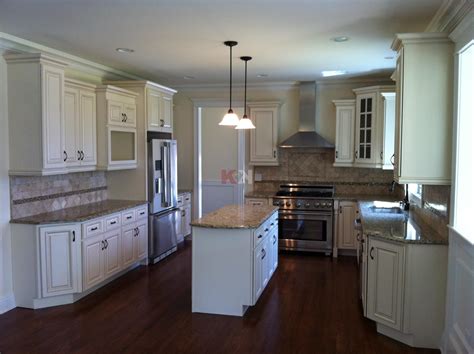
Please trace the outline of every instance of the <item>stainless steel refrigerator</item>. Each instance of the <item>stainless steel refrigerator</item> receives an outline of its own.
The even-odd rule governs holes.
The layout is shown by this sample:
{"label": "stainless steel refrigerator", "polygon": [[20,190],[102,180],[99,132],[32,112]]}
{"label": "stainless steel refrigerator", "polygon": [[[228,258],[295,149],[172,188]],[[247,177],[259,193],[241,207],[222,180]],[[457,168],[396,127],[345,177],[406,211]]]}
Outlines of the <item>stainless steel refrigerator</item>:
{"label": "stainless steel refrigerator", "polygon": [[177,249],[176,225],[178,209],[177,204],[177,144],[176,140],[157,139],[151,139],[148,143],[148,175],[149,207],[149,258],[152,263],[156,263]]}

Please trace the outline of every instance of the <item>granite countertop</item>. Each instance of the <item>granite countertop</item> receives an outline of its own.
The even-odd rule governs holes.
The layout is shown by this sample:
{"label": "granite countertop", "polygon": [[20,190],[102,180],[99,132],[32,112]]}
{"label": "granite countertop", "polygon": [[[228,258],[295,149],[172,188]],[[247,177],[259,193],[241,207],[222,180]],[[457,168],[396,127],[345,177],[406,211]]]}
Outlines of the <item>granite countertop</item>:
{"label": "granite countertop", "polygon": [[208,214],[201,218],[192,221],[191,225],[195,227],[213,228],[232,229],[253,229],[257,228],[273,214],[278,208],[273,206],[229,205]]}
{"label": "granite countertop", "polygon": [[336,200],[341,200],[364,201],[372,201],[376,200],[378,201],[397,202],[401,200],[402,199],[398,196],[394,195],[378,194],[345,194],[335,193],[334,197],[332,197]]}
{"label": "granite countertop", "polygon": [[397,209],[386,209],[389,208],[396,208],[399,203],[385,203],[382,208],[374,208],[374,201],[359,201],[359,205],[362,227],[364,234],[371,237],[375,237],[392,241],[417,244],[448,244],[448,240],[447,236],[440,233],[421,220],[415,220],[415,216],[411,212],[400,210],[402,212],[398,213],[389,212]]}
{"label": "granite countertop", "polygon": [[245,194],[246,199],[247,198],[271,198],[275,196],[276,192],[277,191],[252,191]]}
{"label": "granite countertop", "polygon": [[21,218],[9,220],[11,223],[24,224],[44,224],[65,223],[82,222],[106,215],[121,211],[141,205],[147,204],[147,201],[114,200],[106,200],[100,202],[87,204],[79,206],[67,208],[51,212],[33,215]]}

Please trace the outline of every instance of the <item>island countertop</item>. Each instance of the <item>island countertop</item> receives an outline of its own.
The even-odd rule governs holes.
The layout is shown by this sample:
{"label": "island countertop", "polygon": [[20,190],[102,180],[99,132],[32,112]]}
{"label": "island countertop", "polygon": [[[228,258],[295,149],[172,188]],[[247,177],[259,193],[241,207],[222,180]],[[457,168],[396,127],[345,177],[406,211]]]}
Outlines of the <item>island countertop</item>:
{"label": "island countertop", "polygon": [[260,206],[246,205],[228,205],[210,213],[201,218],[192,221],[191,225],[195,227],[230,229],[252,229],[257,228],[273,214],[279,208],[274,206],[264,205]]}
{"label": "island countertop", "polygon": [[447,236],[434,229],[421,220],[415,219],[413,213],[401,210],[397,213],[391,212],[387,209],[393,209],[398,203],[390,203],[394,206],[387,205],[386,211],[383,207],[374,208],[374,201],[359,201],[359,207],[361,215],[361,221],[363,232],[365,235],[403,243],[428,244],[448,244],[448,240]]}
{"label": "island countertop", "polygon": [[11,220],[10,223],[21,224],[36,224],[38,225],[45,224],[82,222],[106,215],[121,211],[148,203],[145,201],[117,200],[109,200],[72,207],[66,208],[59,210],[25,217]]}

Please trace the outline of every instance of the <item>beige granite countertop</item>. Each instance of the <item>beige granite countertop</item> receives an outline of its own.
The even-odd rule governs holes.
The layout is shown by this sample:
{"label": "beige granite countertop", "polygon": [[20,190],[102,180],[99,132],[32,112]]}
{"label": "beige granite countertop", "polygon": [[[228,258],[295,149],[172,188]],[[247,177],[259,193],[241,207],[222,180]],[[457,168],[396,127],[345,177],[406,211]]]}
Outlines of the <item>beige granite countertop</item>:
{"label": "beige granite countertop", "polygon": [[232,229],[253,229],[257,228],[273,214],[278,208],[273,206],[233,205],[228,205],[206,215],[201,218],[192,221],[191,225],[195,227],[213,228]]}
{"label": "beige granite countertop", "polygon": [[392,241],[405,243],[424,244],[448,244],[448,236],[444,235],[416,217],[412,212],[397,210],[398,203],[389,203],[382,206],[385,208],[374,208],[374,201],[359,201],[359,206],[363,233],[370,237],[375,237]]}
{"label": "beige granite countertop", "polygon": [[26,217],[10,220],[11,223],[24,224],[44,224],[65,223],[82,222],[109,214],[121,211],[148,203],[145,201],[115,200],[106,200],[100,202],[87,204],[79,206],[62,209],[57,211],[33,215]]}

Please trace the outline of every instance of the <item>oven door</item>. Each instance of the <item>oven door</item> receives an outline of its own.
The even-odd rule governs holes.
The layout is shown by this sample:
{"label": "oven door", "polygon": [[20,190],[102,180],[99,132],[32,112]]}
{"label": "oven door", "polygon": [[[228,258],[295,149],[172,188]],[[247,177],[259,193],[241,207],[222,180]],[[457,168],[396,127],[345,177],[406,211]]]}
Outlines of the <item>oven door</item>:
{"label": "oven door", "polygon": [[332,213],[322,212],[292,211],[280,210],[279,215],[279,248],[286,250],[293,250],[331,252],[332,248]]}

